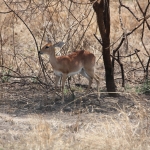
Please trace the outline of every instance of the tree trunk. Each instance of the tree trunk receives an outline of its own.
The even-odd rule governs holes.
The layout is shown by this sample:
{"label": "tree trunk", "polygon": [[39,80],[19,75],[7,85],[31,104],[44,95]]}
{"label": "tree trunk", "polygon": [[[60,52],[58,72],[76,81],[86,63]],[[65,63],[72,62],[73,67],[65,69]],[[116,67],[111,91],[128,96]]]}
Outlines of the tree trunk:
{"label": "tree trunk", "polygon": [[112,63],[110,56],[110,17],[109,4],[109,0],[103,0],[99,1],[96,1],[93,5],[94,10],[96,13],[97,17],[97,21],[98,25],[102,40],[103,51],[103,58],[105,69],[106,84],[107,90],[108,91],[110,96],[117,96],[115,95],[117,94],[112,92],[116,92],[114,80],[114,75]]}

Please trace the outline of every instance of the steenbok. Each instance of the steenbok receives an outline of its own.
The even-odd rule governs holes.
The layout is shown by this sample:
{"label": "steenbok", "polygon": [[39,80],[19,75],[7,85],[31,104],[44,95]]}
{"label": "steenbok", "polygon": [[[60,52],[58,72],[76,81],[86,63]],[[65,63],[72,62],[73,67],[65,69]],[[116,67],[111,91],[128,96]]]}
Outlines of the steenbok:
{"label": "steenbok", "polygon": [[99,97],[99,81],[98,77],[94,72],[95,62],[95,58],[94,54],[84,50],[78,51],[76,51],[70,54],[65,56],[61,56],[57,57],[55,54],[55,47],[61,47],[65,44],[63,42],[59,42],[55,44],[52,44],[52,42],[48,42],[39,52],[39,54],[45,54],[49,55],[49,60],[54,72],[55,76],[56,76],[55,81],[55,89],[53,98],[55,99],[56,93],[56,89],[59,81],[62,77],[62,104],[64,101],[64,92],[65,79],[66,81],[67,77],[72,76],[79,73],[85,77],[89,80],[89,84],[86,92],[87,94],[92,84],[92,80],[95,79],[97,83],[97,89],[98,99]]}

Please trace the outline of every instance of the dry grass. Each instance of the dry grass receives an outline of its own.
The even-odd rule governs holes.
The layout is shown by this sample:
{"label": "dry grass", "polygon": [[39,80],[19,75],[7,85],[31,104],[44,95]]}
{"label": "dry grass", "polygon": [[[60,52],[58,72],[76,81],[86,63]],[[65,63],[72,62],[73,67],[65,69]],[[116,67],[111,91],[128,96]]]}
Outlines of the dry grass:
{"label": "dry grass", "polygon": [[[28,92],[24,90],[24,96],[22,91],[18,95],[18,90],[15,94],[10,91],[10,96],[5,97],[12,101],[10,102],[4,101],[5,104],[1,104],[1,108],[0,121],[0,149],[5,150],[46,150],[52,149],[53,150],[82,150],[86,149],[105,150],[115,150],[119,149],[124,150],[124,149],[129,150],[148,150],[150,147],[150,135],[149,137],[150,130],[149,126],[150,124],[149,120],[150,116],[150,97],[144,97],[136,95],[137,94],[124,93],[120,99],[116,98],[106,97],[100,100],[101,102],[100,108],[103,108],[103,111],[96,113],[97,112],[92,113],[88,111],[83,112],[79,111],[84,108],[79,108],[78,113],[75,113],[75,109],[71,112],[49,111],[44,112],[42,109],[39,113],[36,109],[37,101],[39,93],[42,94],[40,99],[44,100],[45,95],[41,93],[36,88],[37,94],[35,91],[32,97],[25,97],[25,95],[28,95],[34,91]],[[130,100],[128,105],[124,103],[122,105],[121,101],[127,101],[127,99]],[[105,101],[106,105],[105,109],[102,101]],[[19,108],[22,113],[23,114],[19,114]],[[34,107],[30,106],[33,102]],[[116,102],[116,106],[112,104]],[[112,109],[108,112],[107,109]],[[36,110],[38,113],[35,114]],[[117,110],[112,110],[115,108]]]}
{"label": "dry grass", "polygon": [[[135,102],[135,106],[129,109],[125,109],[119,105],[120,109],[116,112],[108,113],[87,113],[87,112],[77,115],[72,115],[58,112],[50,113],[40,113],[40,115],[34,115],[35,107],[44,99],[50,100],[52,90],[47,92],[47,89],[41,90],[44,85],[40,85],[34,77],[37,77],[45,83],[39,63],[37,51],[33,38],[23,23],[12,13],[4,14],[0,12],[0,30],[1,39],[0,47],[0,66],[5,66],[0,68],[0,101],[1,105],[0,124],[0,150],[47,150],[51,149],[58,150],[65,150],[69,149],[76,150],[90,149],[105,150],[146,150],[150,149],[149,108],[149,103],[148,98],[143,99],[137,96],[132,95],[130,99]],[[92,35],[95,34],[100,37],[96,24],[96,18],[91,5],[80,5],[63,1],[50,1],[49,7],[45,7],[48,1],[35,0],[28,6],[28,1],[18,4],[14,1],[10,5],[27,24],[36,38],[38,45],[40,45],[43,33],[49,21],[44,39],[45,40],[48,34],[53,42],[62,40],[66,43],[65,47],[57,54],[63,55],[80,48],[87,49],[94,53],[97,58],[97,72],[101,79],[101,89],[103,90],[105,86],[104,69],[101,51],[101,46]],[[144,73],[138,58],[134,55],[131,57],[121,59],[124,66],[126,82],[126,88],[122,90],[121,85],[121,76],[120,69],[117,63],[115,65],[115,81],[119,91],[135,92],[135,88],[141,83],[144,77]],[[129,46],[127,52],[125,43],[120,49],[121,55],[125,55],[132,54],[136,48],[140,50],[139,56],[145,66],[148,59],[145,55],[145,51],[141,42],[142,26],[128,37]],[[116,42],[123,32],[119,20],[118,7],[119,3],[116,1],[111,1],[110,5],[111,17],[111,43]],[[139,24],[126,9],[122,9],[122,19],[126,32],[130,31]],[[51,66],[47,63],[48,59],[44,56],[44,63],[46,64],[48,81],[51,90],[53,86],[53,76]],[[130,7],[135,14],[141,19],[142,15],[134,1],[125,1],[125,4]],[[149,41],[150,37],[150,31],[145,27],[144,36],[144,42],[147,49],[150,49]],[[17,115],[18,108],[23,111],[29,111],[27,116],[13,117],[15,111]],[[0,0],[1,12],[9,11],[3,1]],[[110,98],[111,103],[106,103],[111,110],[118,102],[112,105],[115,100]],[[147,1],[139,1],[144,9]],[[119,42],[118,42],[111,47],[111,51],[116,48]],[[15,90],[11,90],[16,83],[20,84]],[[80,79],[80,82],[85,84],[85,80]],[[109,100],[105,96],[102,101]],[[11,79],[8,75],[14,76]],[[13,114],[13,115],[7,115],[4,113]],[[74,80],[73,84],[78,81]],[[150,22],[150,18],[146,21]],[[34,87],[31,83],[35,83]],[[83,3],[87,1],[82,0]],[[90,97],[86,99],[90,100]]]}
{"label": "dry grass", "polygon": [[94,114],[81,114],[78,116],[71,116],[68,114],[58,113],[54,115],[49,114],[39,115],[32,115],[25,117],[21,118],[17,118],[8,116],[1,114],[1,129],[0,148],[3,150],[7,149],[16,150],[16,149],[21,150],[27,149],[34,150],[46,150],[50,149],[59,150],[65,150],[69,149],[76,150],[90,149],[101,150],[125,150],[147,150],[150,148],[149,125],[149,114],[147,110],[143,107],[139,105],[135,107],[138,107],[129,112],[125,112],[122,110],[117,114],[109,116],[107,115],[92,113]]}

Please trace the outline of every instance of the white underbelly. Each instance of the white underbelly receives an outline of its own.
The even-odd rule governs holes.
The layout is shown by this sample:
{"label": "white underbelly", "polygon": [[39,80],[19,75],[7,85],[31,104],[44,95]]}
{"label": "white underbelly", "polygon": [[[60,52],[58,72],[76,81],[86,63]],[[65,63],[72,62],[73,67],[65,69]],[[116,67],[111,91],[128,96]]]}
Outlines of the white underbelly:
{"label": "white underbelly", "polygon": [[[68,76],[72,76],[81,72],[82,68],[74,72],[70,72],[66,75]],[[62,76],[64,74],[60,71],[56,70],[54,70],[54,74],[58,76]]]}
{"label": "white underbelly", "polygon": [[63,73],[59,71],[55,70],[54,69],[54,74],[58,76],[62,76]]}
{"label": "white underbelly", "polygon": [[81,69],[75,72],[71,72],[67,75],[69,76],[72,76],[81,72],[82,68]]}

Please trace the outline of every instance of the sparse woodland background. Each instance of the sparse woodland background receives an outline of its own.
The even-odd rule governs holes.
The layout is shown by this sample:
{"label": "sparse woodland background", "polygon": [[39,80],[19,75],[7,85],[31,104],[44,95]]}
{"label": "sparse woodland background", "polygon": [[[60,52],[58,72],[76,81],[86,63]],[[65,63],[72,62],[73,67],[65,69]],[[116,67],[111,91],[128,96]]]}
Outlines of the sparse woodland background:
{"label": "sparse woodland background", "polygon": [[[7,0],[6,1],[0,0],[0,106],[0,112],[6,114],[14,114],[18,116],[27,115],[40,112],[40,116],[33,117],[29,122],[25,121],[19,121],[6,116],[1,118],[0,134],[2,135],[0,139],[0,149],[60,149],[60,144],[63,149],[136,149],[148,150],[150,148],[149,137],[149,120],[150,68],[150,0],[110,0],[110,18],[111,22],[110,37],[110,49],[112,64],[114,67],[114,75],[117,91],[121,96],[120,100],[107,97],[105,78],[105,71],[102,56],[102,49],[101,36],[99,32],[93,5],[94,1],[80,0]],[[80,103],[76,114],[76,109],[73,105],[66,109],[79,116],[69,119],[65,123],[61,120],[64,116],[56,114],[66,106],[57,105],[53,106],[51,104],[45,105],[51,99],[51,95],[54,89],[54,75],[47,56],[38,57],[38,52],[45,43],[48,37],[53,43],[61,41],[65,42],[65,46],[61,49],[57,49],[56,55],[66,55],[74,51],[82,49],[88,50],[95,54],[96,58],[96,72],[100,79],[100,87],[102,95],[102,100],[98,103],[90,94],[85,97],[89,105]],[[74,84],[87,84],[85,79],[76,75],[71,81],[70,85],[66,82],[67,89],[65,93],[67,100],[71,92],[69,88],[77,92],[77,97],[82,97],[82,93],[86,89],[79,87],[78,89]],[[44,112],[48,113],[53,112],[57,115],[44,121],[41,114]],[[99,110],[97,115],[93,117],[94,113],[88,115],[83,113],[96,112]],[[91,94],[95,92],[95,84],[93,89]],[[61,98],[58,91],[58,99],[62,99]]]}
{"label": "sparse woodland background", "polygon": [[[0,60],[1,78],[1,82],[5,82],[9,80],[18,78],[19,81],[23,78],[28,80],[34,78],[38,79],[44,82],[45,81],[41,78],[43,75],[39,61],[37,52],[44,43],[48,37],[54,42],[63,41],[66,43],[62,50],[58,51],[58,55],[64,55],[76,50],[82,49],[86,49],[94,53],[97,58],[97,71],[103,83],[105,81],[104,74],[101,45],[95,37],[97,37],[100,41],[100,35],[97,26],[95,15],[90,2],[84,1],[59,1],[55,0],[53,1],[1,1],[1,11],[0,15],[1,25],[1,50]],[[110,7],[111,23],[111,32],[110,36],[111,44],[111,55],[120,44],[122,38],[125,38],[115,55],[116,59],[113,60],[119,59],[120,63],[124,66],[125,85],[129,84],[143,82],[143,79],[148,79],[149,59],[149,19],[145,20],[141,19],[149,15],[149,1],[139,1],[138,3],[135,1],[123,1],[122,8],[118,1],[111,1]],[[120,87],[121,77],[121,70],[118,63],[115,61],[114,71],[115,75],[115,81]],[[49,64],[46,64],[47,77],[52,78]],[[134,32],[128,36],[126,35],[132,31]],[[142,10],[144,12],[146,10],[146,14],[142,14]],[[52,81],[48,79],[50,83],[52,85]],[[138,56],[134,53],[137,51]],[[119,56],[117,56],[119,51]]]}

